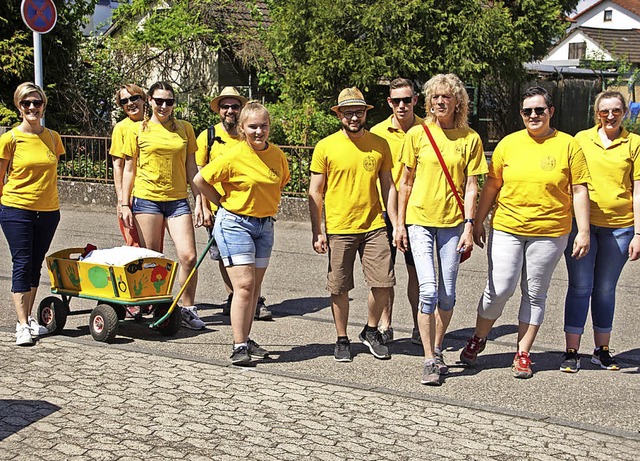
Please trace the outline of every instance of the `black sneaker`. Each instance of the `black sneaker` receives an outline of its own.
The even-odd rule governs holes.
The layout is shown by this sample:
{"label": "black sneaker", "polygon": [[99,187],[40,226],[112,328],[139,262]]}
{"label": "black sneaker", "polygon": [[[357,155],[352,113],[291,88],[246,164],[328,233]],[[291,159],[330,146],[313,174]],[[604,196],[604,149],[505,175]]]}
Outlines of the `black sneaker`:
{"label": "black sneaker", "polygon": [[231,306],[232,299],[233,297],[233,293],[230,293],[222,310],[222,315],[226,316],[230,316]]}
{"label": "black sneaker", "polygon": [[580,357],[578,353],[575,349],[570,348],[563,354],[563,360],[561,364],[559,369],[564,372],[571,373],[577,373],[580,368]]}
{"label": "black sneaker", "polygon": [[611,352],[608,346],[602,346],[595,350],[591,359],[591,363],[599,366],[603,369],[615,371],[619,370],[620,368],[616,360],[611,354]]}
{"label": "black sneaker", "polygon": [[270,310],[266,307],[265,302],[265,298],[260,295],[257,302],[255,314],[254,319],[257,320],[267,321],[272,320],[272,314]]}
{"label": "black sneaker", "polygon": [[334,359],[339,362],[351,362],[352,358],[349,340],[343,341],[345,340],[340,340],[336,342],[334,350]]}
{"label": "black sneaker", "polygon": [[382,342],[384,345],[391,343],[394,339],[394,331],[392,327],[387,328],[389,329],[384,330],[380,330],[380,331]]}
{"label": "black sneaker", "polygon": [[234,348],[230,357],[232,364],[240,366],[247,365],[251,363],[251,358],[249,354],[248,346],[241,346]]}
{"label": "black sneaker", "polygon": [[380,333],[377,329],[372,331],[367,330],[366,325],[365,327],[359,336],[359,339],[368,347],[370,351],[376,358],[381,359],[390,359],[391,357],[388,351],[388,349],[383,343],[382,338]]}
{"label": "black sneaker", "polygon": [[248,338],[247,343],[248,352],[251,358],[262,359],[269,357],[269,352],[263,348],[254,341]]}

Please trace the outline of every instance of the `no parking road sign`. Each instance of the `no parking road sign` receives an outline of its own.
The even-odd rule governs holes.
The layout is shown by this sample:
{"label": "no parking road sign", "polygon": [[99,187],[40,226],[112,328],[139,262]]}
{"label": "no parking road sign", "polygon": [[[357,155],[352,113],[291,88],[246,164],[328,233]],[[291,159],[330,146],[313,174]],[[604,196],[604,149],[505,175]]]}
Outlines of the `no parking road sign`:
{"label": "no parking road sign", "polygon": [[33,31],[41,34],[45,34],[52,30],[56,23],[57,17],[57,11],[55,5],[52,0],[22,0],[21,9],[22,18],[26,25]]}

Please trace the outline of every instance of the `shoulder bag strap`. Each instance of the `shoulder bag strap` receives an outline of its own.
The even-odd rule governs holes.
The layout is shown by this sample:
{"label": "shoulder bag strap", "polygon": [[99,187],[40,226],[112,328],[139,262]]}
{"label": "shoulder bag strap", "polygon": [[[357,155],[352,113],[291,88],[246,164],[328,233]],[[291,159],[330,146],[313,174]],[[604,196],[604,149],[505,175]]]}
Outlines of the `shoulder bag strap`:
{"label": "shoulder bag strap", "polygon": [[464,206],[462,201],[454,184],[451,176],[447,168],[440,151],[436,144],[434,139],[429,129],[425,122],[422,125],[426,134],[429,139],[432,146],[437,156],[442,169],[444,174],[451,189],[455,197],[464,218]]}

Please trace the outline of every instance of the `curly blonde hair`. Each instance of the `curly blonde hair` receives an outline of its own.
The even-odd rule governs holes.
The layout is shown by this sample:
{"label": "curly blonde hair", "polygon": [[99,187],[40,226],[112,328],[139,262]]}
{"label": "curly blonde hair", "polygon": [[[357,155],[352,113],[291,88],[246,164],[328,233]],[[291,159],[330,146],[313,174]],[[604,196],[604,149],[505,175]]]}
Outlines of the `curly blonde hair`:
{"label": "curly blonde hair", "polygon": [[447,93],[449,93],[456,99],[456,108],[454,114],[454,124],[455,128],[464,128],[468,127],[468,114],[469,98],[464,85],[460,78],[454,74],[438,74],[433,77],[424,84],[423,91],[425,99],[426,117],[426,121],[435,123],[436,119],[435,115],[431,111],[433,106],[432,101],[432,96],[438,92],[435,90],[443,90]]}

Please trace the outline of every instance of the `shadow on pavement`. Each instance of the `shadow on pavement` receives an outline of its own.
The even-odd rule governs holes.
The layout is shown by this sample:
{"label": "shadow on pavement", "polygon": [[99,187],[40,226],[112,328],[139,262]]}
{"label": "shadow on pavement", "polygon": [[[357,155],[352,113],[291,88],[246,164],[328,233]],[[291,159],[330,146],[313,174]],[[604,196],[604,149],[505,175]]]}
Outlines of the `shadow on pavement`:
{"label": "shadow on pavement", "polygon": [[309,297],[307,298],[299,298],[286,300],[278,304],[269,305],[268,307],[272,312],[274,317],[285,317],[291,315],[301,315],[318,312],[323,309],[331,307],[331,301],[329,297]]}
{"label": "shadow on pavement", "polygon": [[31,424],[61,409],[61,408],[48,402],[40,400],[20,400],[0,399],[0,441],[1,441],[25,428]]}

